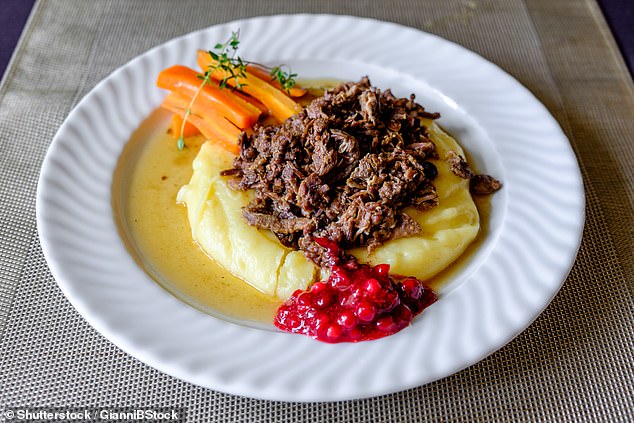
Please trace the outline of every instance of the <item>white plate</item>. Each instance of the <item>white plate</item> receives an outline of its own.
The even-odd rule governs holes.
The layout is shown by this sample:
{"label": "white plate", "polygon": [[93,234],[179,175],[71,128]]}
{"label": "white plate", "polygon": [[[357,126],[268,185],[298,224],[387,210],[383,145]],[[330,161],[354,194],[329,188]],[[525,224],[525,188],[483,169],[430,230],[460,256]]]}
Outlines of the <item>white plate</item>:
{"label": "white plate", "polygon": [[[292,401],[342,400],[379,395],[418,386],[451,374],[478,361],[506,344],[537,317],[557,292],[571,268],[580,240],[584,217],[584,195],[579,170],[570,145],[554,119],[532,94],[500,69],[470,51],[432,35],[399,25],[352,17],[320,15],[292,15],[255,18],[223,24],[177,38],[134,59],[101,82],[72,111],[53,140],[42,169],[37,194],[37,218],[42,247],[54,277],[72,304],[98,331],[122,349],[150,366],[184,380],[220,391],[259,398]],[[111,204],[112,175],[119,155],[134,129],[157,107],[165,93],[154,86],[155,76],[161,69],[177,63],[194,66],[196,48],[209,48],[239,28],[241,40],[240,55],[251,60],[270,64],[287,63],[303,77],[331,77],[354,80],[367,73],[374,84],[406,96],[412,91],[428,110],[442,112],[440,123],[461,141],[481,169],[502,179],[505,188],[493,196],[489,234],[472,259],[440,293],[440,300],[415,320],[412,326],[393,336],[370,342],[330,345],[306,337],[250,327],[203,314],[166,293],[141,270],[127,252],[117,230]]]}

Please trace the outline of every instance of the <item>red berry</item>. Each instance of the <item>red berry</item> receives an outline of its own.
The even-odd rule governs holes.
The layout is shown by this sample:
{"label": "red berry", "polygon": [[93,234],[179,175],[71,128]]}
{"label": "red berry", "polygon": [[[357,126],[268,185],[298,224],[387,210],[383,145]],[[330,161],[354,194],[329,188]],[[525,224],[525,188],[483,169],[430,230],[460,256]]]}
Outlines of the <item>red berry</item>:
{"label": "red berry", "polygon": [[332,269],[328,282],[329,282],[331,286],[336,287],[344,288],[350,285],[350,279],[346,271],[342,269],[337,267]]}
{"label": "red berry", "polygon": [[413,318],[413,314],[409,307],[403,304],[401,304],[394,309],[394,316],[395,320],[399,326],[403,326],[409,324]]}
{"label": "red berry", "polygon": [[314,325],[317,330],[319,330],[325,328],[329,325],[330,321],[330,320],[329,316],[325,313],[320,313],[315,316],[314,321]]}
{"label": "red berry", "polygon": [[335,324],[334,324],[330,326],[329,326],[326,332],[326,336],[331,340],[336,340],[341,337],[342,333],[342,329],[339,325]]}
{"label": "red berry", "polygon": [[364,291],[365,293],[364,287],[358,286],[356,286],[351,292],[349,296],[350,299],[354,301],[356,301],[363,297]]}
{"label": "red berry", "polygon": [[371,296],[374,297],[378,295],[381,292],[382,288],[381,284],[375,279],[374,278],[370,278],[365,281],[363,288],[366,293]]}
{"label": "red berry", "polygon": [[374,265],[373,271],[378,275],[383,277],[387,277],[389,273],[390,265],[388,264],[380,264],[375,266]]}
{"label": "red berry", "polygon": [[356,316],[350,311],[343,311],[339,316],[337,320],[338,323],[343,327],[347,329],[350,329],[357,325],[358,321]]}
{"label": "red berry", "polygon": [[421,296],[423,292],[423,288],[421,284],[417,279],[413,278],[407,278],[401,282],[402,289],[407,296],[417,301]]}
{"label": "red berry", "polygon": [[424,309],[425,308],[434,303],[438,298],[436,294],[432,289],[424,287],[422,294],[422,298],[420,299],[421,305]]}
{"label": "red berry", "polygon": [[360,266],[357,261],[351,260],[343,264],[343,267],[348,270],[354,271],[360,268]]}
{"label": "red berry", "polygon": [[338,258],[340,252],[340,248],[338,244],[336,242],[326,238],[314,238],[315,242],[322,247],[327,250],[328,254],[333,258]]}
{"label": "red berry", "polygon": [[323,282],[317,282],[312,285],[311,284],[310,291],[311,293],[316,294],[322,291],[326,288],[327,285]]}
{"label": "red berry", "polygon": [[398,295],[395,291],[391,290],[386,292],[385,293],[382,299],[381,304],[385,311],[389,311],[393,309],[395,306],[399,304],[399,297]]}
{"label": "red berry", "polygon": [[341,306],[345,307],[349,305],[352,301],[349,295],[340,295],[339,298],[338,304]]}
{"label": "red berry", "polygon": [[296,329],[301,326],[301,321],[297,316],[293,315],[288,315],[284,322],[285,326],[289,327],[291,330]]}
{"label": "red berry", "polygon": [[313,301],[315,306],[319,308],[324,308],[328,306],[333,302],[334,298],[333,294],[331,292],[324,290],[320,291],[315,297]]}
{"label": "red berry", "polygon": [[358,319],[364,322],[369,322],[373,320],[376,314],[375,307],[370,303],[365,301],[361,301],[357,306],[355,310],[355,313]]}
{"label": "red berry", "polygon": [[304,292],[303,294],[298,297],[297,298],[297,305],[304,308],[308,307],[312,307],[313,303],[313,296],[308,292]]}
{"label": "red berry", "polygon": [[396,328],[396,326],[392,317],[388,315],[388,316],[381,317],[381,318],[377,320],[376,325],[377,329],[378,329],[383,332],[385,332],[392,333]]}
{"label": "red berry", "polygon": [[359,327],[357,326],[348,331],[348,337],[352,340],[358,340],[362,338],[363,334]]}

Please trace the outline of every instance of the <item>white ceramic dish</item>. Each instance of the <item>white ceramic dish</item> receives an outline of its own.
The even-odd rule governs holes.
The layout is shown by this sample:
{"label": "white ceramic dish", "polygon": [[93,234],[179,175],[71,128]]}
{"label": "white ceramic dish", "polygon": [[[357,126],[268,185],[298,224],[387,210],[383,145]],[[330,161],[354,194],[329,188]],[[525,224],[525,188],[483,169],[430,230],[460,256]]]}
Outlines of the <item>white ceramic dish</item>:
{"label": "white ceramic dish", "polygon": [[[471,52],[435,36],[394,24],[345,16],[291,15],[255,18],[219,25],[172,40],[134,59],[101,82],[72,111],[53,140],[42,169],[37,194],[37,219],[42,246],[54,278],[73,305],[100,333],[134,357],[170,375],[215,390],[257,398],[292,401],[326,401],[368,397],[414,387],[445,377],[486,357],[526,328],[548,304],[567,276],[579,246],[584,217],[584,195],[579,170],[570,145],[554,119],[529,91],[500,69]],[[493,197],[489,233],[475,255],[440,292],[440,300],[426,311],[410,327],[391,337],[365,343],[329,345],[301,336],[254,328],[202,313],[171,296],[145,274],[128,253],[118,233],[111,205],[112,176],[120,153],[136,126],[157,107],[165,93],[154,86],[154,77],[161,69],[177,63],[194,66],[196,48],[209,48],[239,28],[241,40],[240,56],[263,63],[287,63],[303,77],[331,77],[354,80],[367,73],[374,84],[406,96],[412,91],[428,110],[442,112],[441,125],[450,130],[470,152],[478,168],[502,179],[505,188]]]}

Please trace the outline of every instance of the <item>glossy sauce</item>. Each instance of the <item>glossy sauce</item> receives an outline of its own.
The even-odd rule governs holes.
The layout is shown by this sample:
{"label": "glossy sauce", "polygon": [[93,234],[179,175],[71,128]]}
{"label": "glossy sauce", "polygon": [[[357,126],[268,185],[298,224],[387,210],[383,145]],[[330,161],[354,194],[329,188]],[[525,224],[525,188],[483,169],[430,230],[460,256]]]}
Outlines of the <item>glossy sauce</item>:
{"label": "glossy sauce", "polygon": [[184,205],[176,204],[176,195],[181,186],[188,182],[192,173],[191,165],[203,140],[199,137],[188,139],[186,148],[182,151],[177,150],[175,140],[165,131],[168,126],[166,119],[150,118],[145,124],[155,123],[163,126],[158,133],[133,137],[120,160],[114,184],[114,205],[119,217],[120,230],[133,256],[149,275],[173,295],[204,312],[233,320],[270,324],[281,301],[263,294],[231,274],[206,255],[192,239]]}

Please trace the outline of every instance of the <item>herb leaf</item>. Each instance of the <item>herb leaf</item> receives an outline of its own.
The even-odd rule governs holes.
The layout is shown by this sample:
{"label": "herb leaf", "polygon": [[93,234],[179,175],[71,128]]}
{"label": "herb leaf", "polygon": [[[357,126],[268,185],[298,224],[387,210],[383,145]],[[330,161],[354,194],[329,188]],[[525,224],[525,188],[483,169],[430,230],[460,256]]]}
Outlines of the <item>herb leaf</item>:
{"label": "herb leaf", "polygon": [[271,68],[270,74],[273,80],[277,80],[279,82],[282,89],[289,93],[290,89],[295,85],[296,81],[295,79],[298,75],[295,73],[291,73],[290,69],[285,65],[281,65]]}
{"label": "herb leaf", "polygon": [[229,39],[223,44],[218,43],[213,48],[219,52],[209,51],[208,53],[215,63],[206,70],[205,75],[211,74],[218,70],[222,70],[224,75],[217,85],[221,88],[225,88],[232,79],[234,81],[235,89],[241,90],[246,84],[242,83],[239,78],[246,78],[246,67],[247,63],[238,56],[236,54],[240,43],[239,38],[239,31],[233,31]]}

